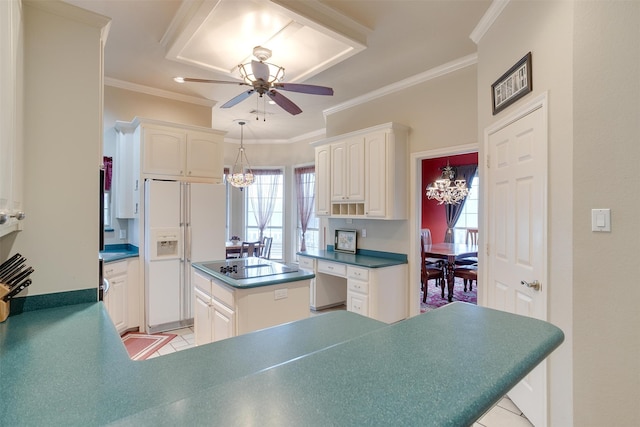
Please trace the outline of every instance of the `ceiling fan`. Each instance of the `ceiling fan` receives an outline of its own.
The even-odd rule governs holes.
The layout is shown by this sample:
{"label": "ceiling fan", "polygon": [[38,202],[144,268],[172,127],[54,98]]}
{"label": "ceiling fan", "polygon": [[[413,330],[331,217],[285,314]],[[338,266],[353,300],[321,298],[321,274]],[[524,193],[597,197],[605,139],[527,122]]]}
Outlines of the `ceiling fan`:
{"label": "ceiling fan", "polygon": [[265,94],[278,105],[293,116],[303,112],[296,104],[275,89],[317,95],[333,95],[333,89],[329,87],[303,84],[285,83],[281,82],[284,76],[284,68],[276,65],[264,62],[273,54],[271,50],[257,45],[253,50],[253,54],[258,60],[253,60],[249,63],[237,65],[243,81],[239,82],[235,81],[214,80],[182,77],[175,77],[174,80],[179,83],[190,82],[202,83],[233,84],[244,86],[251,86],[252,88],[236,96],[221,106],[221,108],[230,108],[257,92],[261,98]]}

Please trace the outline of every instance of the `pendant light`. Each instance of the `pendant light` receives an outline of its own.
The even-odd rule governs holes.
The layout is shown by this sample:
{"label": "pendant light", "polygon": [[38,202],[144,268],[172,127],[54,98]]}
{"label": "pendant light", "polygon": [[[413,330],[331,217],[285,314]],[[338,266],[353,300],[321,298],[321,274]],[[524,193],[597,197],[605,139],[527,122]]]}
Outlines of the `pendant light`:
{"label": "pendant light", "polygon": [[254,176],[247,158],[243,144],[243,128],[246,122],[240,120],[239,124],[241,127],[241,141],[237,156],[233,167],[230,172],[226,177],[227,181],[233,186],[242,189],[254,183]]}

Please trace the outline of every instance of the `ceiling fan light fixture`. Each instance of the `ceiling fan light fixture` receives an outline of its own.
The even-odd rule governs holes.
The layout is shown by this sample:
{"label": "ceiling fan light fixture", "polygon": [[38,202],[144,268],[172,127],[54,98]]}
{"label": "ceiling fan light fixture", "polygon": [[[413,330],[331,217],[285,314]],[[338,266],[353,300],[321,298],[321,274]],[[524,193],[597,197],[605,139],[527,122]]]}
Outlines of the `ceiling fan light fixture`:
{"label": "ceiling fan light fixture", "polygon": [[[255,85],[253,84],[259,80],[253,73],[252,66],[251,62],[247,63],[238,65],[238,69],[241,77],[243,81],[249,85]],[[270,84],[277,83],[281,82],[284,78],[284,68],[270,63],[263,63],[269,67],[269,75],[268,79],[266,83]]]}

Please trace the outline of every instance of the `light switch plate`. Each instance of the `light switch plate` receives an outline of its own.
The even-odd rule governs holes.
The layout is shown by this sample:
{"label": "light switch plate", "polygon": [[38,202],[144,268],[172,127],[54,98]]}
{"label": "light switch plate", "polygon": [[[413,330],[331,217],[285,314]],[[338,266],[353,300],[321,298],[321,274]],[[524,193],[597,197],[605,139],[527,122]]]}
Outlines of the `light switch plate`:
{"label": "light switch plate", "polygon": [[611,218],[610,209],[592,209],[592,231],[599,232],[611,232]]}

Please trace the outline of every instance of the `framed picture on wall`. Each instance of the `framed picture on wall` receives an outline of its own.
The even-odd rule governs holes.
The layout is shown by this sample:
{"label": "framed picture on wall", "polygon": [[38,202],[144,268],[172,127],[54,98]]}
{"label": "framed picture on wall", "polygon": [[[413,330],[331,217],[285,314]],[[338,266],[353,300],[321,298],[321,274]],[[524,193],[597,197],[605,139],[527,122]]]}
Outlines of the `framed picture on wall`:
{"label": "framed picture on wall", "polygon": [[532,91],[532,81],[531,52],[529,52],[495,82],[492,86],[492,102],[493,116],[502,110],[513,103],[520,98]]}
{"label": "framed picture on wall", "polygon": [[354,254],[356,253],[356,249],[357,239],[355,230],[335,230],[334,246],[334,250],[338,252],[342,252]]}

